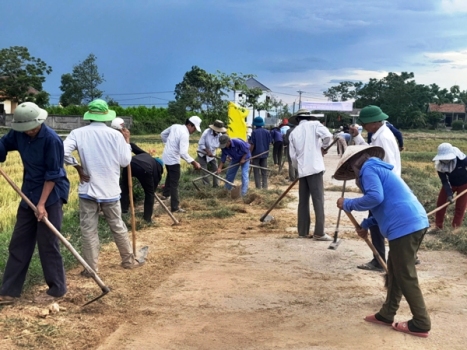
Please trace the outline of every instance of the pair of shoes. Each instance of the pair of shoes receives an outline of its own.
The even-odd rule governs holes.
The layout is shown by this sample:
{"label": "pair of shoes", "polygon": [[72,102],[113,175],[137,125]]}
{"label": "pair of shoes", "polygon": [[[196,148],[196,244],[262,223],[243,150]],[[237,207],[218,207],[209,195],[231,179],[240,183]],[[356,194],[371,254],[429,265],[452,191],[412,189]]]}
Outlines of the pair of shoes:
{"label": "pair of shoes", "polygon": [[392,326],[393,322],[392,321],[388,322],[381,321],[376,318],[376,315],[372,314],[374,315],[369,315],[364,318],[365,321],[372,323],[388,326]]}
{"label": "pair of shoes", "polygon": [[159,197],[161,200],[166,200],[170,198],[170,196],[163,196]]}
{"label": "pair of shoes", "polygon": [[334,239],[325,233],[324,235],[320,236],[313,235],[313,240],[318,241],[331,241]]}
{"label": "pair of shoes", "polygon": [[91,278],[94,276],[86,270],[84,270],[80,272],[80,275],[86,278]]}
{"label": "pair of shoes", "polygon": [[394,322],[391,327],[397,331],[398,331],[412,335],[425,338],[429,336],[429,331],[417,332],[411,332],[408,326],[408,321],[405,322]]}
{"label": "pair of shoes", "polygon": [[310,235],[302,236],[304,235],[299,235],[298,238],[302,238],[300,239],[305,238],[307,239],[312,238]]}
{"label": "pair of shoes", "polygon": [[182,209],[183,208],[179,208],[177,209],[172,211],[172,213],[186,213],[186,210]]}
{"label": "pair of shoes", "polygon": [[60,300],[64,297],[63,296],[59,297],[55,297],[46,293],[44,293],[34,298],[34,301],[35,303],[44,304],[52,303]]}
{"label": "pair of shoes", "polygon": [[16,298],[9,296],[5,295],[1,295],[0,298],[0,305],[11,305],[15,303],[16,299]]}
{"label": "pair of shoes", "polygon": [[123,264],[122,262],[122,267],[125,269],[133,269],[138,268],[144,265],[145,263],[144,261],[140,262],[138,262],[135,258],[135,261],[131,264]]}
{"label": "pair of shoes", "polygon": [[429,234],[437,234],[441,233],[442,229],[437,227],[436,227],[434,228],[433,228],[427,231],[426,233]]}
{"label": "pair of shoes", "polygon": [[363,265],[358,265],[357,268],[365,270],[374,271],[382,272],[383,270],[383,268],[379,266],[375,266],[373,263],[369,262],[370,263],[361,264]]}

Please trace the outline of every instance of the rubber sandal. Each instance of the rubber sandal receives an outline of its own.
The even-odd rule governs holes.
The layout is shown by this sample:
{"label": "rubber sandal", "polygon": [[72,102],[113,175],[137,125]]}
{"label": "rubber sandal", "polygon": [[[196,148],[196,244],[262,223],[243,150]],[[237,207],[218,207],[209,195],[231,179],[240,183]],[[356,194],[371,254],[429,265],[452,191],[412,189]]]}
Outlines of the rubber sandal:
{"label": "rubber sandal", "polygon": [[35,298],[34,297],[34,302],[37,303],[42,304],[46,304],[55,302],[59,301],[64,298],[62,297],[56,297],[49,295],[46,293],[44,293]]}
{"label": "rubber sandal", "polygon": [[375,271],[382,272],[383,270],[383,268],[375,266],[370,262],[371,263],[367,263],[360,265],[358,265],[357,268],[364,270]]}
{"label": "rubber sandal", "polygon": [[408,327],[408,321],[404,322],[394,322],[391,327],[397,331],[420,337],[424,337],[425,338],[429,336],[429,332],[412,332]]}
{"label": "rubber sandal", "polygon": [[15,301],[16,301],[14,297],[6,296],[0,296],[0,305],[11,305],[15,303]]}
{"label": "rubber sandal", "polygon": [[387,326],[392,326],[393,322],[387,322],[381,321],[376,318],[374,314],[373,315],[369,315],[364,318],[364,320],[368,322],[382,325]]}

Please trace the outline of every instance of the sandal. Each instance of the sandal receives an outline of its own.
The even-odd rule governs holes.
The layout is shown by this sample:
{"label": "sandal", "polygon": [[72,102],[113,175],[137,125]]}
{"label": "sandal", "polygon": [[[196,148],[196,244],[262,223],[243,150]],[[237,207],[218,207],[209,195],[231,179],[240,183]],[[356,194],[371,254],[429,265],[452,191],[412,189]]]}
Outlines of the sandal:
{"label": "sandal", "polygon": [[15,299],[14,297],[3,295],[4,296],[0,296],[0,305],[10,305],[14,304],[16,300]]}
{"label": "sandal", "polygon": [[357,268],[365,270],[375,271],[382,272],[383,270],[383,268],[382,267],[378,267],[374,265],[370,262],[369,263],[361,264],[363,265],[358,265]]}
{"label": "sandal", "polygon": [[392,325],[393,329],[394,329],[397,331],[420,337],[424,337],[425,338],[429,336],[429,332],[428,331],[424,332],[411,332],[408,326],[408,321],[405,322],[394,322]]}
{"label": "sandal", "polygon": [[392,326],[393,322],[386,322],[378,320],[375,316],[376,315],[369,315],[364,318],[365,321],[372,323],[388,326]]}

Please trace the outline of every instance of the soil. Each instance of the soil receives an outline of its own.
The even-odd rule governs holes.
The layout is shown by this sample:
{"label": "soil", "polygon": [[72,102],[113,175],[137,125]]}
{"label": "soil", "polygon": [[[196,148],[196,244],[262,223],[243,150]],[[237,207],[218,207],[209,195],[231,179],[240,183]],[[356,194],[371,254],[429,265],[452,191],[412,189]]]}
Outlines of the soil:
{"label": "soil", "polygon": [[[363,322],[363,317],[378,311],[385,298],[383,274],[356,269],[356,265],[369,261],[373,255],[365,242],[357,237],[349,220],[343,214],[339,226],[340,244],[336,250],[327,249],[331,243],[296,238],[296,198],[285,207],[271,212],[275,219],[263,224],[258,220],[265,211],[254,201],[248,205],[239,200],[235,217],[201,219],[185,214],[176,215],[182,224],[173,227],[170,217],[161,211],[157,219],[158,225],[137,232],[138,246],[148,245],[150,249],[146,266],[130,271],[120,269],[118,253],[113,243],[102,248],[99,277],[112,288],[109,294],[86,307],[80,306],[100,294],[99,288],[93,281],[79,276],[80,267],[68,272],[69,293],[59,304],[62,308],[60,312],[44,317],[44,307],[28,301],[40,292],[39,288],[22,297],[16,305],[0,308],[0,349],[16,349],[27,346],[38,348],[115,350],[120,349],[369,349],[465,349],[467,322],[467,258],[454,251],[429,251],[422,248],[419,255],[418,275],[432,321],[432,330],[428,339],[406,335],[387,327]],[[334,235],[339,210],[335,206],[342,183],[330,178],[339,161],[334,148],[326,157],[325,185],[327,234]],[[395,321],[407,321],[412,316],[404,299]],[[354,183],[348,181],[346,196],[359,196]],[[196,204],[181,202],[188,211],[196,211]],[[354,213],[358,221],[367,213]],[[298,195],[296,188],[289,192],[292,197]]]}

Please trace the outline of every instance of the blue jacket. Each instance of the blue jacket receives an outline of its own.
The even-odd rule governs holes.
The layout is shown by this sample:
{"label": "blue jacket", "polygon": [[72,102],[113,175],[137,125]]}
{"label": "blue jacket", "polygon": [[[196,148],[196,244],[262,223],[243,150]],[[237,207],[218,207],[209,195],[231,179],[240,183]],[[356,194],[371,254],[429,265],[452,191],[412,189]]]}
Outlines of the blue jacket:
{"label": "blue jacket", "polygon": [[377,158],[372,157],[363,164],[359,177],[362,190],[364,195],[360,198],[344,200],[344,210],[350,212],[353,210],[360,211],[370,210],[372,214],[370,218],[363,220],[361,226],[366,229],[374,225],[378,225],[383,236],[389,240],[393,240],[423,229],[429,227],[429,221],[425,210],[411,190],[404,181],[391,171],[393,166]]}

